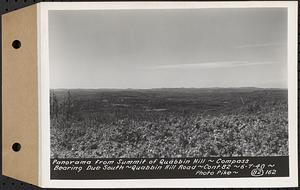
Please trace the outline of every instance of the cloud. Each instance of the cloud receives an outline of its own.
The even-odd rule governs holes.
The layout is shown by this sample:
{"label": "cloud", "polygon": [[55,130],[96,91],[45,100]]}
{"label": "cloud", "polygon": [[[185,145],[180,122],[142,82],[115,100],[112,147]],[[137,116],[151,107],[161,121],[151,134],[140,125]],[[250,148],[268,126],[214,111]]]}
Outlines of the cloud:
{"label": "cloud", "polygon": [[236,48],[251,48],[264,47],[279,46],[285,45],[281,43],[277,43],[275,42],[273,43],[266,43],[252,44],[248,44],[244,45],[236,46]]}
{"label": "cloud", "polygon": [[210,69],[223,68],[242,67],[246,66],[263,65],[272,64],[276,62],[269,61],[257,62],[239,61],[219,61],[217,62],[206,62],[187,64],[176,64],[162,65],[150,67],[145,67],[143,68],[150,69],[158,69],[156,70],[163,69]]}

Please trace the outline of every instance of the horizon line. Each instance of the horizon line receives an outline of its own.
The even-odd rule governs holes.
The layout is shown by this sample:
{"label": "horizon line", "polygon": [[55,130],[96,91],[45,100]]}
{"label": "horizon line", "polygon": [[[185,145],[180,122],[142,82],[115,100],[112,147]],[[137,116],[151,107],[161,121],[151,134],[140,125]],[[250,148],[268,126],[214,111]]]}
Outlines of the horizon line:
{"label": "horizon line", "polygon": [[160,89],[238,89],[245,88],[262,89],[288,89],[288,87],[260,87],[250,86],[246,86],[244,87],[164,87],[146,88],[48,88],[51,90],[98,90],[102,89],[113,90],[143,90]]}

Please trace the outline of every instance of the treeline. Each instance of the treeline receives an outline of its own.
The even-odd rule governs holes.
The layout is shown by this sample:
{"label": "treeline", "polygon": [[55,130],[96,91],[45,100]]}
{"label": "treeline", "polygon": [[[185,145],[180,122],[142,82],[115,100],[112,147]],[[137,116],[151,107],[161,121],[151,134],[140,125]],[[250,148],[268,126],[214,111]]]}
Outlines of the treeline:
{"label": "treeline", "polygon": [[51,92],[50,95],[50,115],[51,119],[53,119],[59,121],[60,125],[62,128],[69,127],[71,122],[74,117],[75,109],[74,101],[73,99],[70,91],[68,91],[65,96],[60,102],[58,99],[58,98],[54,92]]}

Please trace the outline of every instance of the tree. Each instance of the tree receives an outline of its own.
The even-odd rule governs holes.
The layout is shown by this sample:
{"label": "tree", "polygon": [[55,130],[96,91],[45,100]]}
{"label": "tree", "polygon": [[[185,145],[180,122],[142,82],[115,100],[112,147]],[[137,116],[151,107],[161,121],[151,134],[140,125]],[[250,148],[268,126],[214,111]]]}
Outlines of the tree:
{"label": "tree", "polygon": [[51,117],[56,118],[57,120],[59,111],[59,106],[57,98],[54,92],[53,91],[50,95],[50,113]]}
{"label": "tree", "polygon": [[65,111],[66,121],[70,121],[73,111],[73,107],[74,107],[73,101],[70,91],[67,92],[67,97],[66,97],[64,105],[65,107]]}

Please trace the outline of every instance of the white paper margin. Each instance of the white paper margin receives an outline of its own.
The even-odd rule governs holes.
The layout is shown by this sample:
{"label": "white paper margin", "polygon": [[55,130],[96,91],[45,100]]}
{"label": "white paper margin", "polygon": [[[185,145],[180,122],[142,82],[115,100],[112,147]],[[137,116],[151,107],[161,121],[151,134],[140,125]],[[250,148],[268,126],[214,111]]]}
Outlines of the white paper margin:
{"label": "white paper margin", "polygon": [[[298,106],[297,93],[298,86],[297,75],[298,74],[297,67],[297,15],[298,17],[297,8],[298,6],[297,1],[250,1],[240,2],[235,2],[54,2],[48,3],[44,2],[38,4],[38,32],[39,62],[38,67],[40,72],[39,77],[39,100],[40,120],[39,141],[40,145],[39,180],[39,186],[55,188],[156,188],[227,188],[232,188],[287,187],[298,187],[298,160],[297,145],[298,147],[297,132],[298,125],[297,116],[297,104]],[[211,8],[258,8],[261,7],[277,7],[288,8],[288,93],[289,153],[290,177],[236,178],[210,178],[170,179],[137,179],[115,180],[50,180],[50,120],[49,97],[49,53],[48,10],[106,10],[135,9],[188,9]]]}

